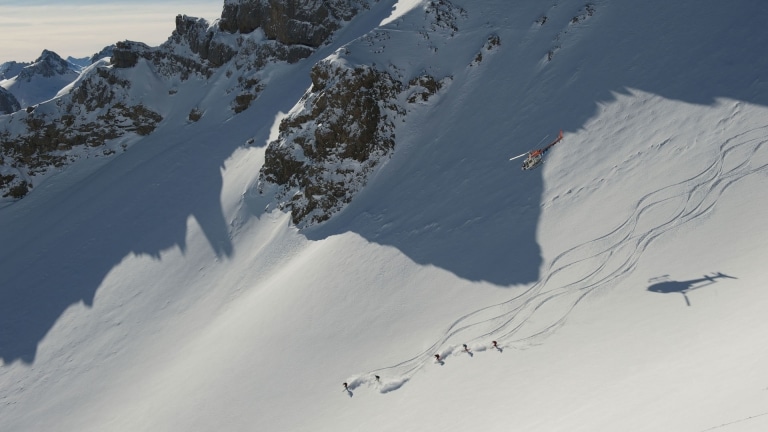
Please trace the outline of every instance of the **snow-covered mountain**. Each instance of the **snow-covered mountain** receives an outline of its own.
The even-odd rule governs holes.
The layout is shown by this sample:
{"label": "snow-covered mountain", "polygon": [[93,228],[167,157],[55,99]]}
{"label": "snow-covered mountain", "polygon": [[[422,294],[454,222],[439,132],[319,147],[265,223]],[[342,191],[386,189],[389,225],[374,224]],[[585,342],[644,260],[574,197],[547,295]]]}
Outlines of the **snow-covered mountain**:
{"label": "snow-covered mountain", "polygon": [[[158,48],[127,41],[117,44],[109,60],[96,61],[54,99],[0,118],[2,186],[9,194],[0,205],[0,430],[125,431],[525,430],[530,431],[756,431],[768,428],[768,362],[765,273],[768,166],[768,58],[756,54],[766,47],[768,7],[759,1],[589,2],[400,0],[358,1],[225,0],[221,19],[213,23],[180,14],[170,39]],[[561,128],[565,136],[536,171],[524,171],[508,158],[549,143]]]}
{"label": "snow-covered mountain", "polygon": [[80,74],[75,70],[74,65],[63,59],[55,52],[43,50],[42,54],[32,63],[21,68],[16,75],[0,81],[0,86],[13,93],[22,106],[32,106],[52,98],[63,88],[74,81]]}

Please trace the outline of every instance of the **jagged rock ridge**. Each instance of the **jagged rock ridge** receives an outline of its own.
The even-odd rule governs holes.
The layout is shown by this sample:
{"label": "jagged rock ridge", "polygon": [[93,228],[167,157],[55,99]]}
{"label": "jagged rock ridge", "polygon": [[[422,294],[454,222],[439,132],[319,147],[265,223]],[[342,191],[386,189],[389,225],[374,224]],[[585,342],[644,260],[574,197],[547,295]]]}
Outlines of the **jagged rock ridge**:
{"label": "jagged rock ridge", "polygon": [[28,81],[35,76],[50,77],[58,75],[64,75],[71,71],[69,62],[66,61],[53,51],[43,50],[40,57],[32,64],[23,68],[18,75],[18,79]]}
{"label": "jagged rock ridge", "polygon": [[[307,57],[349,19],[368,4],[368,0],[342,0],[303,2],[287,0],[253,1],[226,1],[221,21],[212,24],[203,19],[180,15],[176,17],[176,29],[167,42],[158,47],[150,47],[140,42],[122,41],[102,53],[111,57],[110,63],[98,62],[101,54],[94,56],[95,66],[78,79],[68,92],[38,107],[19,112],[0,122],[0,138],[2,142],[0,165],[0,194],[17,198],[24,196],[35,183],[35,176],[57,166],[63,166],[77,159],[77,155],[70,150],[79,146],[100,147],[127,134],[150,134],[162,119],[159,108],[145,103],[133,91],[130,70],[143,62],[160,81],[157,86],[167,86],[169,99],[177,91],[172,83],[192,79],[209,80],[217,69],[226,67],[227,77],[235,76],[235,84],[228,89],[223,97],[230,98],[233,115],[245,111],[258,96],[264,85],[260,72],[268,62],[295,62]],[[189,107],[189,121],[198,121],[204,112],[198,106]],[[113,154],[115,145],[104,148],[103,154]],[[56,62],[42,73],[59,70]]]}

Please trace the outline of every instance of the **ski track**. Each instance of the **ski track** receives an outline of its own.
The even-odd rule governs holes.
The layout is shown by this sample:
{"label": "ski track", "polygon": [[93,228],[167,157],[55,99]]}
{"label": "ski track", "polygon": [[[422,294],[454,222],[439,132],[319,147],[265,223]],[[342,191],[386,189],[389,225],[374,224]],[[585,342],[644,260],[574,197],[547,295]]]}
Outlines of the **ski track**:
{"label": "ski track", "polygon": [[[757,153],[766,148],[768,124],[730,137],[721,144],[717,158],[701,172],[690,178],[649,193],[639,199],[634,209],[624,222],[608,233],[564,251],[554,258],[544,273],[545,277],[509,300],[470,312],[456,319],[430,347],[411,358],[396,364],[356,375],[347,380],[352,390],[364,384],[375,387],[380,393],[387,393],[401,388],[422,368],[434,362],[434,354],[440,354],[443,362],[451,356],[463,354],[462,344],[466,343],[473,352],[480,352],[491,349],[491,340],[497,340],[500,352],[505,348],[524,349],[540,343],[564,324],[572,311],[590,294],[600,289],[614,287],[633,272],[640,258],[652,242],[674,229],[705,216],[714,209],[719,199],[730,186],[752,174],[768,171],[768,161],[753,166]],[[559,307],[557,318],[546,322],[531,322],[536,312],[546,305]],[[579,275],[575,265],[594,260],[593,266],[579,265],[590,269],[587,274]],[[645,215],[666,210],[666,215],[656,216],[652,221]],[[380,374],[379,382],[374,378]]]}

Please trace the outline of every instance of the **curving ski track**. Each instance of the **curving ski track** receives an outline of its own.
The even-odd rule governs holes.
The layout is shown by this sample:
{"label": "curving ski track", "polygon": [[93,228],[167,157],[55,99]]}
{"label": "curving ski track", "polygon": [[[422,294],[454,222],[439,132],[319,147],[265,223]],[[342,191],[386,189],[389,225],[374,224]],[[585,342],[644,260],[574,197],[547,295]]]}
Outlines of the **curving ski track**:
{"label": "curving ski track", "polygon": [[[639,199],[632,213],[616,228],[604,235],[566,250],[555,257],[544,272],[544,278],[507,301],[473,311],[456,319],[430,347],[415,356],[400,363],[354,376],[347,380],[350,390],[365,384],[374,385],[382,394],[403,387],[422,367],[434,362],[434,354],[439,353],[443,359],[462,351],[462,343],[466,343],[476,352],[489,349],[491,340],[496,340],[500,347],[524,348],[538,343],[562,326],[575,307],[590,294],[600,289],[614,286],[632,273],[640,258],[652,242],[675,228],[697,220],[712,211],[719,199],[730,186],[752,174],[768,171],[768,154],[761,162],[757,155],[766,151],[768,124],[731,137],[721,144],[717,158],[701,172],[690,178],[649,193]],[[538,310],[544,307],[558,307],[557,318],[545,322],[532,320]],[[375,379],[375,375],[381,375],[380,382]],[[590,269],[587,273],[581,274],[584,268]],[[594,263],[588,266],[583,264],[589,261]],[[654,213],[652,220],[648,215]]]}

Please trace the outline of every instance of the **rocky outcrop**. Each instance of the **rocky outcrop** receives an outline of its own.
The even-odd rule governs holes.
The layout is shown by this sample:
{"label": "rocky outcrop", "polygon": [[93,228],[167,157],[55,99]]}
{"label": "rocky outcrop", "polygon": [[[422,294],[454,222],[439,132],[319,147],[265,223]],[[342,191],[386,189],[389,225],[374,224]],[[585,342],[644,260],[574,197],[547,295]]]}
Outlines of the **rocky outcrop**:
{"label": "rocky outcrop", "polygon": [[[352,201],[367,183],[371,176],[395,151],[397,125],[403,122],[407,113],[421,105],[431,104],[433,97],[444,89],[452,77],[437,78],[428,72],[431,68],[398,65],[395,60],[386,57],[386,45],[392,36],[382,31],[364,36],[313,67],[311,72],[312,86],[288,116],[280,122],[278,139],[269,143],[265,151],[265,161],[260,171],[258,187],[260,193],[276,198],[270,205],[282,210],[290,211],[293,223],[301,229],[326,221]],[[427,40],[421,47],[430,55],[438,52],[438,45],[433,41],[454,38],[468,12],[447,0],[426,1],[423,9],[424,19],[414,32]],[[382,63],[359,64],[348,54],[364,49],[382,55]],[[500,45],[500,37],[492,34],[475,59],[478,65],[482,60],[482,54],[488,55]],[[237,31],[247,31],[255,22],[238,21],[233,13],[239,9],[232,5],[227,21],[238,23]],[[260,2],[248,2],[253,7],[266,4],[267,0]],[[330,2],[318,2],[311,4],[328,6]]]}
{"label": "rocky outcrop", "polygon": [[[141,57],[156,63],[168,63],[168,58],[201,73],[208,67],[219,68],[237,57],[256,57],[256,67],[260,67],[270,60],[285,61],[292,63],[307,57],[318,47],[327,42],[330,37],[345,21],[350,19],[367,5],[367,0],[236,0],[225,2],[221,18],[218,22],[212,25],[204,19],[179,14],[175,20],[175,29],[169,41],[157,48],[150,48],[143,43],[130,41],[118,42],[112,51],[112,64],[118,68],[129,68],[135,66]],[[173,46],[185,45],[207,64],[190,65],[191,59],[185,58],[174,52]],[[247,35],[258,29],[267,37],[254,44],[254,39],[225,37],[221,33]],[[243,62],[239,61],[237,67],[241,67]]]}
{"label": "rocky outcrop", "polygon": [[[130,133],[144,135],[151,133],[162,119],[160,115],[142,104],[130,104],[128,94],[132,83],[119,77],[112,68],[98,67],[91,70],[70,93],[49,103],[40,104],[44,109],[17,112],[10,115],[5,124],[0,124],[0,192],[3,197],[22,198],[32,186],[32,178],[36,175],[45,172],[52,167],[59,167],[71,161],[66,151],[78,146],[101,147],[108,141]],[[104,154],[111,154],[114,150],[104,149]]]}
{"label": "rocky outcrop", "polygon": [[230,2],[225,4],[219,25],[222,30],[232,33],[238,32],[244,34],[250,33],[258,28],[262,29],[268,39],[275,40],[286,45],[306,45],[312,47],[318,47],[326,41],[333,32],[339,28],[341,22],[351,19],[359,10],[363,3],[355,0],[242,0],[238,2]]}
{"label": "rocky outcrop", "polygon": [[136,66],[140,57],[148,58],[148,52],[150,51],[150,47],[144,43],[126,40],[126,41],[117,42],[113,50],[110,62],[116,68],[130,68]]}
{"label": "rocky outcrop", "polygon": [[15,112],[21,109],[21,107],[18,101],[13,94],[4,89],[5,88],[0,87],[0,115]]}
{"label": "rocky outcrop", "polygon": [[[203,19],[181,15],[176,16],[176,27],[172,38],[179,43],[186,43],[192,51],[215,67],[219,67],[236,57],[255,59],[254,67],[259,68],[272,60],[294,63],[311,55],[314,49],[327,42],[330,37],[341,25],[343,21],[351,19],[365,4],[364,0],[307,1],[287,0],[242,0],[238,2],[225,2],[221,20],[213,26]],[[247,38],[239,38],[236,48],[222,41],[218,32],[248,34],[260,29],[267,38],[256,43]],[[243,64],[239,61],[238,68]]]}
{"label": "rocky outcrop", "polygon": [[109,62],[118,69],[132,68],[138,64],[139,59],[143,59],[151,63],[159,74],[166,77],[179,76],[182,80],[186,80],[193,75],[198,75],[204,78],[210,77],[213,72],[213,65],[198,56],[186,56],[178,54],[174,49],[174,45],[167,44],[157,48],[152,48],[141,42],[129,41],[123,41],[116,44]]}
{"label": "rocky outcrop", "polygon": [[336,65],[331,62],[321,62],[312,69],[312,88],[303,98],[303,109],[281,121],[279,138],[268,145],[260,175],[260,188],[262,192],[274,185],[279,208],[290,210],[293,222],[301,228],[325,221],[347,204],[366,183],[371,172],[393,152],[395,145],[395,119],[406,114],[406,104],[425,100],[442,88],[443,83],[427,75],[415,78],[404,84],[387,72],[363,65],[352,68]]}
{"label": "rocky outcrop", "polygon": [[278,197],[283,207],[291,210],[293,222],[298,225],[309,225],[326,220],[343,205],[350,202],[355,192],[364,184],[367,174],[395,147],[393,117],[398,111],[395,101],[403,86],[387,73],[364,67],[341,69],[326,63],[314,67],[312,73],[313,90],[306,96],[305,109],[282,121],[280,127],[280,138],[268,146],[259,179],[279,186]]}
{"label": "rocky outcrop", "polygon": [[24,68],[19,72],[17,80],[30,80],[33,76],[50,77],[66,74],[72,72],[69,63],[54,52],[47,50],[43,50],[41,56],[30,65]]}
{"label": "rocky outcrop", "polygon": [[185,15],[178,15],[176,18],[176,27],[172,37],[179,42],[186,42],[192,51],[200,56],[201,58],[210,62],[212,66],[218,67],[223,65],[232,59],[237,52],[235,49],[226,44],[214,40],[216,33],[215,27],[211,28],[205,19],[192,17]]}

